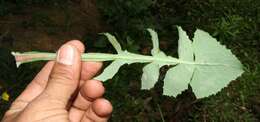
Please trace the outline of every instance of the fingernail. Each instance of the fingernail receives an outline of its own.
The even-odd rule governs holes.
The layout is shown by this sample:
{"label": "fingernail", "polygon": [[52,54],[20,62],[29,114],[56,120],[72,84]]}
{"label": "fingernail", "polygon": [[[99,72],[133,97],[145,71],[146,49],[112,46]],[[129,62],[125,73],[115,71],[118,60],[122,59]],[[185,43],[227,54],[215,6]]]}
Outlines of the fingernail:
{"label": "fingernail", "polygon": [[65,45],[61,47],[58,52],[56,61],[63,64],[68,65],[72,65],[73,63],[74,55],[75,51],[73,47],[70,45]]}

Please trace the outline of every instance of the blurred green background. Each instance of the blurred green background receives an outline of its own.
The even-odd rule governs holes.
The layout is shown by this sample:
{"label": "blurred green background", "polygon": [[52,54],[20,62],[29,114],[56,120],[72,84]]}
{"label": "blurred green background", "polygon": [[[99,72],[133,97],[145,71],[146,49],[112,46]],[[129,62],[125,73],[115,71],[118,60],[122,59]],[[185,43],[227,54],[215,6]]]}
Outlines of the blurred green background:
{"label": "blurred green background", "polygon": [[[110,32],[116,36],[124,48],[132,52],[144,54],[148,54],[152,46],[149,35],[146,31],[146,28],[153,28],[158,32],[160,40],[160,48],[169,55],[177,56],[177,43],[178,37],[176,25],[180,25],[187,31],[190,36],[198,28],[205,30],[224,44],[241,60],[244,65],[245,72],[241,77],[234,81],[227,87],[217,94],[203,99],[195,99],[191,89],[184,92],[176,98],[164,96],[162,94],[163,77],[168,66],[161,69],[161,77],[155,87],[149,91],[144,91],[140,90],[140,82],[143,64],[135,64],[123,66],[114,78],[104,83],[106,88],[106,92],[105,97],[112,102],[114,109],[110,121],[122,121],[153,122],[155,121],[188,122],[255,122],[260,121],[260,1],[258,0],[154,0],[41,0],[0,0],[0,47],[16,51],[30,51],[34,50],[55,52],[61,44],[71,39],[80,39],[86,46],[88,52],[104,52],[113,53],[114,51],[112,47],[105,38],[98,34],[102,32]],[[1,74],[0,83],[0,95],[6,91],[10,96],[9,101],[4,100],[0,100],[0,119],[13,101],[32,79],[41,68],[45,62],[38,62],[24,65],[15,70],[0,69]],[[2,59],[5,56],[1,54]]]}

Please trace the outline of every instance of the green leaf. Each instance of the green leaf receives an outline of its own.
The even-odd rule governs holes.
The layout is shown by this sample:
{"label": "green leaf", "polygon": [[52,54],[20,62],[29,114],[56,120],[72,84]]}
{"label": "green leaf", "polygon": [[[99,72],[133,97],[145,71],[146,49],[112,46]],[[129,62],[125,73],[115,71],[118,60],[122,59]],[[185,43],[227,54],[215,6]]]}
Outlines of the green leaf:
{"label": "green leaf", "polygon": [[163,93],[164,95],[173,96],[175,97],[183,91],[187,89],[188,87],[188,85],[192,77],[193,72],[194,70],[194,66],[185,64],[180,64],[168,70],[165,76],[164,81]]}
{"label": "green leaf", "polygon": [[[160,68],[165,65],[167,65],[167,63],[163,62],[155,61],[151,63],[146,65],[143,69],[143,72],[141,80],[142,81],[141,85],[142,83],[141,89],[151,89],[155,84],[158,80],[160,73]],[[154,56],[155,58],[159,58],[164,59],[162,58],[167,58],[167,56],[162,52],[159,53]]]}
{"label": "green leaf", "polygon": [[149,32],[150,33],[153,45],[153,50],[152,48],[151,54],[154,55],[158,54],[160,51],[159,46],[159,42],[158,35],[155,31],[151,29],[147,29]]}
{"label": "green leaf", "polygon": [[[105,33],[110,42],[114,47],[117,50],[118,54],[96,53],[86,53],[81,56],[83,61],[114,61],[104,70],[102,74],[95,78],[99,80],[105,81],[112,78],[118,71],[121,66],[127,63],[151,63],[144,67],[143,71],[142,82],[142,89],[148,89],[152,88],[158,79],[160,72],[160,68],[165,65],[177,65],[174,67],[169,69],[169,70],[166,74],[164,81],[164,88],[163,90],[165,95],[176,96],[182,92],[183,90],[187,89],[189,84],[190,84],[197,98],[201,98],[209,96],[215,94],[223,88],[227,86],[229,82],[235,79],[243,73],[243,67],[239,60],[224,46],[223,46],[207,33],[201,30],[197,30],[194,35],[193,43],[189,38],[184,30],[180,27],[178,27],[179,35],[179,47],[178,49],[179,59],[170,56],[166,56],[164,52],[160,51],[159,47],[158,36],[156,32],[151,29],[148,29],[151,35],[153,44],[153,48],[151,52],[152,56],[131,53],[126,51],[122,51],[120,44],[117,41],[115,37],[107,33]],[[35,53],[14,53],[15,57],[22,63],[42,60],[54,60],[57,54],[49,53],[43,53],[37,52]]]}
{"label": "green leaf", "polygon": [[105,33],[103,34],[107,37],[109,41],[113,46],[114,47],[118,54],[123,52],[121,47],[119,43],[116,38],[112,35],[108,33]]}
{"label": "green leaf", "polygon": [[221,45],[217,40],[212,37],[207,33],[203,31],[199,30],[198,29],[195,33],[194,38],[193,47],[195,55],[195,62],[198,62],[202,64],[200,65],[196,65],[193,77],[191,83],[190,83],[193,90],[197,98],[202,98],[216,93],[222,89],[223,88],[227,86],[230,81],[235,79],[243,73],[243,67],[239,60],[232,54],[230,50],[226,49],[226,47]]}
{"label": "green leaf", "polygon": [[230,67],[222,66],[197,66],[195,70],[191,83],[190,83],[194,93],[195,93],[196,97],[199,98],[207,97],[211,95],[215,94],[225,87],[229,84],[231,80],[234,80],[243,73],[243,70],[235,69],[230,69]]}
{"label": "green leaf", "polygon": [[214,64],[219,65],[224,65],[228,67],[234,67],[232,68],[242,69],[243,67],[240,61],[233,55],[231,51],[224,46],[223,46],[214,38],[208,34],[208,33],[198,29],[196,32],[195,32],[193,41],[194,39],[193,45],[195,56],[195,61],[197,62]]}
{"label": "green leaf", "polygon": [[98,76],[94,78],[94,79],[102,81],[105,81],[103,82],[107,81],[107,80],[112,78],[118,71],[121,66],[127,63],[126,61],[120,60],[116,60],[114,61],[110,64],[110,65],[106,67],[102,73]]}
{"label": "green leaf", "polygon": [[179,59],[189,61],[194,61],[193,57],[194,59],[192,44],[191,40],[189,38],[186,33],[182,28],[178,26],[178,28],[177,26],[179,34],[178,47],[178,51]]}
{"label": "green leaf", "polygon": [[[179,46],[178,51],[179,57],[183,62],[172,68],[167,72],[164,81],[164,95],[175,96],[175,97],[179,94],[184,90],[188,88],[189,82],[197,98],[201,98],[206,97],[210,95],[215,94],[223,88],[227,86],[230,81],[235,79],[243,73],[243,69],[242,65],[238,59],[232,54],[230,50],[227,49],[223,46],[207,33],[198,29],[195,33],[193,44],[189,39],[186,33],[178,26],[179,36]],[[194,62],[193,56],[195,54],[195,60]],[[186,62],[190,62],[190,64],[184,63]]]}
{"label": "green leaf", "polygon": [[154,87],[155,84],[158,80],[160,73],[160,68],[159,64],[155,63],[151,63],[147,65],[143,68],[143,72],[142,77],[141,79],[142,83],[141,89],[152,89],[150,88]]}
{"label": "green leaf", "polygon": [[[142,81],[141,85],[142,83],[141,89],[151,89],[155,84],[158,80],[160,73],[160,69],[163,65],[167,65],[163,62],[155,61],[147,65],[143,68],[143,72],[141,80]],[[153,48],[151,52],[154,58],[167,58],[167,57],[161,50],[160,52],[159,46],[159,42],[157,33],[153,30],[151,29],[147,29],[149,32],[152,38]]]}
{"label": "green leaf", "polygon": [[[193,65],[183,64],[178,64],[178,65],[174,67],[169,69],[166,74],[164,80],[163,94],[166,95],[175,97],[183,91],[187,89],[190,81],[191,80],[194,69],[194,67]],[[181,60],[190,61],[194,61],[193,56],[194,58],[193,52],[192,43],[186,33],[181,27],[177,27],[178,29],[179,34],[178,47],[178,53],[179,57]]]}

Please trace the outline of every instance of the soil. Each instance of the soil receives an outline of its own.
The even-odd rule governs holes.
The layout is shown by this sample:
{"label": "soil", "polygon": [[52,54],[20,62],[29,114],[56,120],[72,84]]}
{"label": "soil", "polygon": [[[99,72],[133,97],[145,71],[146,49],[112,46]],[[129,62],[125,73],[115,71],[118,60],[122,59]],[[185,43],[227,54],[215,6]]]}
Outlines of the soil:
{"label": "soil", "polygon": [[84,38],[84,36],[88,36],[95,37],[99,33],[105,31],[104,27],[105,27],[104,23],[100,20],[100,15],[96,6],[95,1],[91,0],[81,0],[79,1],[75,0],[61,6],[61,5],[33,6],[29,6],[21,9],[14,13],[9,14],[4,16],[0,16],[0,47],[3,47],[18,51],[30,51],[34,50],[41,51],[54,51],[58,49],[62,44],[69,40],[76,39],[80,40]]}

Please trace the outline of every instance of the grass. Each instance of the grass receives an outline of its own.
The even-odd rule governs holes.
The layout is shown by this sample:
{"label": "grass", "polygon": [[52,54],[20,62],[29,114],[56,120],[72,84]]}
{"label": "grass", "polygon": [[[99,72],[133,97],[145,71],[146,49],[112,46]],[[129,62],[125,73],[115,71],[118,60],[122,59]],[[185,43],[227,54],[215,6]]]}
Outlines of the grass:
{"label": "grass", "polygon": [[[135,9],[136,6],[131,6],[131,2],[125,3],[120,7],[120,12],[113,10],[113,2],[121,0],[114,0],[106,6],[100,4],[100,10],[104,20],[109,24],[111,29],[120,40],[124,47],[129,49],[133,52],[137,51],[147,55],[151,47],[149,37],[144,31],[146,27],[154,27],[158,32],[162,43],[160,45],[167,54],[172,55],[176,55],[177,39],[177,33],[175,25],[183,26],[191,35],[196,28],[200,28],[209,32],[229,48],[236,54],[245,66],[245,72],[241,77],[234,81],[227,87],[217,94],[204,99],[196,100],[190,89],[184,92],[176,98],[168,97],[162,95],[162,88],[163,84],[162,79],[164,75],[159,76],[161,77],[153,90],[145,91],[140,90],[140,81],[143,64],[133,64],[130,66],[123,66],[114,78],[104,83],[106,88],[105,97],[113,103],[114,111],[110,121],[132,121],[153,122],[158,121],[209,122],[231,122],[235,121],[242,122],[256,122],[260,120],[260,114],[259,110],[260,106],[260,44],[260,2],[257,0],[245,0],[241,1],[233,0],[207,0],[203,1],[193,0],[188,1],[182,0],[177,1],[167,0],[158,0],[156,4],[148,0],[144,1],[139,9]],[[16,89],[9,92],[11,95],[11,101],[17,96],[39,70],[43,63],[35,63],[33,64],[26,64],[19,68],[17,77],[19,76],[15,87],[11,85],[9,89]],[[101,52],[113,52],[111,46],[101,37],[96,41],[97,38],[86,36],[86,38],[82,38],[90,50]],[[39,14],[35,14],[31,21],[26,26],[52,25],[48,17],[40,12]],[[11,103],[2,101],[0,102],[1,112],[1,117]],[[162,67],[161,72],[165,75],[165,70],[169,67]],[[0,10],[6,14],[7,8]],[[135,10],[132,14],[127,14],[131,12]],[[126,29],[123,33],[121,29]],[[114,5],[121,6],[118,3]],[[68,28],[64,27],[65,31]]]}

